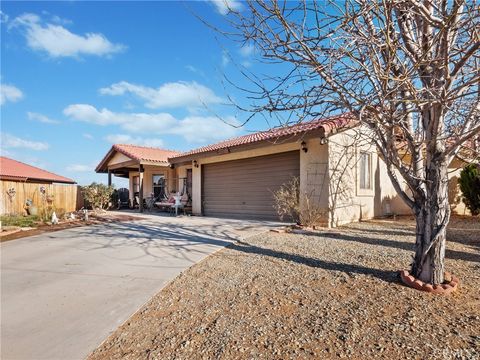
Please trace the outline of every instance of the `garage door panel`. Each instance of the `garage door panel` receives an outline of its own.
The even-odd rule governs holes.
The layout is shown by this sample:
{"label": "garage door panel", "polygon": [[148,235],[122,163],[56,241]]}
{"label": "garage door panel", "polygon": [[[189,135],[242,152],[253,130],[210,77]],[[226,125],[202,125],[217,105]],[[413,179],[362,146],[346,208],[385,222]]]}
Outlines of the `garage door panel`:
{"label": "garage door panel", "polygon": [[[211,175],[222,175],[233,174],[238,175],[238,169],[243,168],[249,171],[249,174],[264,174],[265,166],[261,164],[256,167],[252,167],[244,166],[236,168],[227,168],[223,170],[220,169],[210,170]],[[282,173],[289,170],[296,170],[297,167],[292,164],[284,164],[278,163],[280,164],[270,164],[269,171],[273,171],[282,172]],[[219,164],[211,164],[212,166]]]}
{"label": "garage door panel", "polygon": [[293,176],[299,176],[299,151],[284,153],[232,161],[203,165],[202,170],[203,178],[202,191],[203,213],[208,216],[223,216],[248,218],[279,219],[274,209],[273,192],[277,190],[281,185],[291,180]]}
{"label": "garage door panel", "polygon": [[[223,184],[214,187],[210,186],[204,189],[219,192],[219,195],[221,195],[221,190],[237,190],[253,192],[262,193],[266,191],[273,190],[277,189],[280,184],[274,184],[266,182],[262,182],[246,182],[242,184],[233,184],[231,185],[227,184]],[[227,195],[229,194],[224,194]]]}
{"label": "garage door panel", "polygon": [[[265,172],[250,172],[247,174],[239,174],[234,172],[214,174],[209,173],[209,176],[228,177],[228,176],[235,177],[234,183],[242,183],[246,182],[251,183],[255,183],[259,182],[266,183],[271,183],[272,181],[271,177],[276,175],[282,177],[288,174],[292,175],[297,173],[297,169],[285,169],[281,171],[279,170],[272,170],[268,172],[270,178],[264,178]],[[217,186],[217,183],[212,183],[211,186]],[[248,169],[243,171],[249,171]],[[210,186],[207,183],[206,186]]]}

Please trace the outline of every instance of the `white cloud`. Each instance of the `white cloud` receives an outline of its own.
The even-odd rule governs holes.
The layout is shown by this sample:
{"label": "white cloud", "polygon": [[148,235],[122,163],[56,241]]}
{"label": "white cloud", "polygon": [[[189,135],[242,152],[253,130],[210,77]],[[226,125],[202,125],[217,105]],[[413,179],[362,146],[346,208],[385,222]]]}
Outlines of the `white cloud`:
{"label": "white cloud", "polygon": [[246,45],[240,48],[239,51],[240,55],[244,57],[249,57],[253,55],[254,51],[254,46],[251,44],[246,44]]}
{"label": "white cloud", "polygon": [[126,130],[132,132],[162,132],[176,124],[176,119],[171,115],[167,113],[158,113],[154,114],[142,113],[116,113],[104,108],[98,111],[94,106],[86,104],[73,104],[64,109],[63,113],[67,116],[75,120],[104,126],[107,125],[119,125]]}
{"label": "white cloud", "polygon": [[12,148],[20,148],[38,151],[46,150],[49,148],[49,144],[45,142],[34,141],[23,139],[7,133],[1,133],[0,135],[2,151],[3,153],[3,148],[7,149]]}
{"label": "white cloud", "polygon": [[232,137],[238,134],[239,129],[231,125],[238,125],[238,122],[232,117],[228,117],[223,121],[216,117],[210,116],[211,117],[191,116],[179,121],[177,126],[169,130],[172,133],[184,137],[189,143],[206,143],[214,141],[221,140]]}
{"label": "white cloud", "polygon": [[31,112],[27,112],[28,119],[44,123],[51,124],[58,124],[61,123],[57,120],[51,119],[44,115],[39,113]]}
{"label": "white cloud", "polygon": [[162,140],[158,138],[144,138],[140,136],[136,137],[126,134],[113,134],[105,137],[105,140],[113,144],[129,144],[145,146],[152,147],[163,147],[164,144]]}
{"label": "white cloud", "polygon": [[0,105],[2,105],[6,103],[7,102],[16,102],[22,99],[24,95],[23,94],[21,90],[16,87],[15,86],[6,84],[0,83]]}
{"label": "white cloud", "polygon": [[195,66],[191,65],[186,65],[185,68],[190,71],[194,73],[197,73],[198,71],[198,70]]}
{"label": "white cloud", "polygon": [[191,72],[199,75],[205,78],[206,77],[204,72],[196,67],[192,65],[188,64],[190,65],[186,65],[185,68]]}
{"label": "white cloud", "polygon": [[223,50],[222,53],[222,66],[224,67],[228,65],[230,61],[230,56],[227,50]]}
{"label": "white cloud", "polygon": [[85,172],[94,171],[94,166],[81,164],[72,164],[66,167],[67,172],[68,171],[75,172]]}
{"label": "white cloud", "polygon": [[0,23],[7,23],[9,19],[9,16],[5,13],[0,10]]}
{"label": "white cloud", "polygon": [[111,43],[102,33],[87,33],[83,35],[74,34],[64,27],[57,24],[44,22],[37,14],[27,13],[16,18],[11,22],[10,27],[17,27],[22,29],[26,38],[28,46],[32,49],[38,51],[44,51],[50,56],[55,58],[60,57],[78,57],[82,55],[88,55],[105,56],[120,52],[126,49],[124,45]]}
{"label": "white cloud", "polygon": [[235,0],[209,0],[216,8],[218,12],[222,15],[226,15],[231,11],[241,11],[243,8],[241,1]]}
{"label": "white cloud", "polygon": [[83,137],[89,140],[93,140],[94,139],[93,135],[92,135],[88,133],[85,133],[81,135],[83,136]]}
{"label": "white cloud", "polygon": [[145,101],[145,106],[152,109],[163,108],[185,107],[194,106],[199,106],[209,104],[222,103],[222,99],[215,94],[211,89],[195,82],[178,82],[166,83],[157,88],[153,88],[130,83],[125,81],[122,81],[100,89],[99,92],[104,95],[119,96],[127,93],[132,94]]}
{"label": "white cloud", "polygon": [[[238,133],[238,129],[232,125],[238,125],[237,121],[232,117],[224,118],[225,122],[218,118],[213,116],[189,116],[182,119],[177,119],[170,114],[166,113],[157,113],[153,114],[143,113],[116,113],[104,108],[99,110],[92,106],[87,104],[76,104],[68,106],[64,111],[64,114],[75,120],[102,125],[117,125],[122,129],[130,133],[142,134],[173,135],[177,135],[182,137],[189,142],[196,143],[201,143],[215,141],[234,136]],[[148,141],[140,137],[134,138],[128,135],[121,135],[130,137],[126,138],[109,138],[109,142],[132,142],[145,144]]]}
{"label": "white cloud", "polygon": [[113,113],[107,109],[98,110],[93,106],[86,104],[73,104],[64,109],[63,112],[65,115],[77,120],[104,126],[106,125],[121,124],[125,122],[125,119],[117,116]]}

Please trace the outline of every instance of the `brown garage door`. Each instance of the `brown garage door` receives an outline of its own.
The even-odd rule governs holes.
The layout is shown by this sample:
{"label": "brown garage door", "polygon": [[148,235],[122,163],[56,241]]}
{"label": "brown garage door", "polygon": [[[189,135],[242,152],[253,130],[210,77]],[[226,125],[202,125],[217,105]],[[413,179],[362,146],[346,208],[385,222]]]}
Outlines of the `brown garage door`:
{"label": "brown garage door", "polygon": [[278,154],[204,165],[202,169],[203,179],[202,190],[202,197],[203,213],[207,216],[220,216],[244,218],[279,219],[273,207],[273,198],[272,191],[276,190],[283,184],[291,180],[293,176],[299,176],[299,150]]}

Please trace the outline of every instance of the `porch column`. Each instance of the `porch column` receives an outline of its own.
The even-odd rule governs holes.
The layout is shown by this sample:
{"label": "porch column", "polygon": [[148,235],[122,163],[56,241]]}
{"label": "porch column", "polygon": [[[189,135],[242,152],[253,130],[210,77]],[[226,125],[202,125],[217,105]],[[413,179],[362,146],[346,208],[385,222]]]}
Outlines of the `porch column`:
{"label": "porch column", "polygon": [[143,213],[143,177],[144,169],[142,165],[140,163],[139,168],[139,188],[139,212],[142,213]]}
{"label": "porch column", "polygon": [[108,186],[111,186],[112,184],[112,175],[110,170],[108,170]]}
{"label": "porch column", "polygon": [[202,215],[202,197],[201,195],[202,191],[201,186],[202,188],[202,166],[197,163],[192,163],[192,192],[191,197],[192,195],[192,213],[195,215]]}

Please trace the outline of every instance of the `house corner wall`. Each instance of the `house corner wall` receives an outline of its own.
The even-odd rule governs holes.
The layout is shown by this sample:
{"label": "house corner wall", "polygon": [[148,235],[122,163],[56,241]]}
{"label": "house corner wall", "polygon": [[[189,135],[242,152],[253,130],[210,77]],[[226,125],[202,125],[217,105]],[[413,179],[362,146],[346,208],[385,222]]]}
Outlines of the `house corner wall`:
{"label": "house corner wall", "polygon": [[300,150],[300,207],[306,207],[305,201],[307,197],[311,202],[311,206],[317,207],[326,214],[319,225],[325,226],[328,225],[328,184],[329,180],[328,165],[328,145],[320,145],[320,140],[317,138],[306,140],[307,152]]}
{"label": "house corner wall", "polygon": [[[329,222],[329,226],[334,227],[348,223],[373,218],[375,215],[375,209],[377,189],[380,184],[378,178],[378,156],[375,148],[371,143],[369,139],[367,130],[360,128],[356,128],[331,136],[328,140],[328,164],[329,180],[328,184]],[[359,156],[362,151],[370,154],[370,189],[360,189],[359,182]]]}
{"label": "house corner wall", "polygon": [[[378,190],[378,208],[376,211],[375,216],[380,216],[393,214],[398,215],[412,215],[412,211],[397,193],[390,179],[385,162],[381,159],[379,159],[379,176],[381,180],[381,185]],[[449,201],[452,212],[459,215],[470,215],[469,211],[462,200],[462,195],[458,183],[460,173],[465,163],[458,160],[455,160],[450,164],[448,172],[449,182],[448,186],[449,196]],[[398,170],[395,170],[396,178],[400,180],[400,185],[409,196],[412,195]]]}

